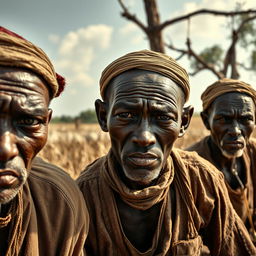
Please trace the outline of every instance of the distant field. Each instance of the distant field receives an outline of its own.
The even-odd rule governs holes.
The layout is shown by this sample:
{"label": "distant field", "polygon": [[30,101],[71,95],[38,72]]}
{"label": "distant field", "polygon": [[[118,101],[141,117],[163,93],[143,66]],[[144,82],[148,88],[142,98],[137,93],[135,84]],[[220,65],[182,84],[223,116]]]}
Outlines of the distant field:
{"label": "distant field", "polygon": [[[79,129],[76,129],[74,124],[50,124],[49,131],[48,141],[44,149],[38,154],[45,159],[65,169],[73,178],[77,177],[87,164],[91,163],[92,161],[108,152],[110,144],[109,140],[108,133],[102,132],[98,124],[84,124],[80,125]],[[176,142],[175,147],[184,148],[190,145],[204,136],[208,134],[208,132],[204,127],[199,116],[194,116],[186,134]]]}

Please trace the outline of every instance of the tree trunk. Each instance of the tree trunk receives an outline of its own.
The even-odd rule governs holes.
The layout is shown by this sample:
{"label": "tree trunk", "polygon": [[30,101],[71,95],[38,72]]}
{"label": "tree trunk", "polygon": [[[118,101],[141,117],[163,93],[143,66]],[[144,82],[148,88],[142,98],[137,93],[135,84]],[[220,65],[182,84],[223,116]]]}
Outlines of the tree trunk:
{"label": "tree trunk", "polygon": [[156,4],[156,0],[144,0],[144,4],[147,17],[147,21],[148,25],[147,34],[149,41],[151,50],[164,53],[165,52],[164,47],[164,45],[162,35],[162,31],[159,27],[160,23],[160,19],[157,6]]}

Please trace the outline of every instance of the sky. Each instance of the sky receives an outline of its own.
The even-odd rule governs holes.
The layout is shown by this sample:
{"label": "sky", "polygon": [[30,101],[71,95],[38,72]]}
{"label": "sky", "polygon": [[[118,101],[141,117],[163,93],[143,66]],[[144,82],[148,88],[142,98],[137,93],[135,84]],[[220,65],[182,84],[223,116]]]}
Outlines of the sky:
{"label": "sky", "polygon": [[[121,16],[121,8],[117,0],[35,0],[0,0],[1,4],[0,15],[0,25],[5,27],[19,34],[44,50],[53,63],[57,72],[66,78],[67,84],[65,90],[62,95],[52,101],[53,116],[68,115],[75,116],[86,109],[94,109],[94,101],[100,97],[99,90],[99,81],[102,70],[112,61],[128,52],[150,48],[145,35],[138,27]],[[191,19],[189,32],[191,36],[193,48],[198,51],[217,43],[226,47],[229,41],[229,34],[225,27],[226,18],[202,15]],[[165,0],[157,0],[161,21],[176,17],[203,8],[223,10],[234,10],[237,0],[198,0],[194,1],[184,0],[175,1]],[[191,94],[188,104],[194,105],[196,113],[201,111],[201,104],[200,95],[208,85],[216,81],[216,77],[206,70],[190,78]],[[164,37],[167,43],[172,42],[176,47],[186,49],[185,41],[188,29],[187,21],[164,29]],[[125,5],[129,7],[130,12],[134,14],[145,24],[145,17],[142,0],[124,0]],[[248,72],[242,72],[240,79],[253,85],[256,77]],[[245,0],[244,9],[256,8],[255,0]],[[185,69],[190,70],[189,61],[186,57],[178,61]],[[167,49],[166,53],[175,58],[179,56],[176,53]],[[241,58],[246,59],[246,50],[239,53]]]}

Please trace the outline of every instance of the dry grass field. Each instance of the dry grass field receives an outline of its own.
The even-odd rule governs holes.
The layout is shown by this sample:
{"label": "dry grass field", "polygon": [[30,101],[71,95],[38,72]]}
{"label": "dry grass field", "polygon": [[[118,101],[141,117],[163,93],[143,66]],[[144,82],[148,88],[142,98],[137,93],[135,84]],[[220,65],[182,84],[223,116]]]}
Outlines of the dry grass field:
{"label": "dry grass field", "polygon": [[[74,124],[50,124],[49,131],[48,141],[44,149],[38,154],[44,159],[61,167],[69,173],[75,179],[84,168],[84,167],[95,159],[107,153],[109,149],[110,143],[108,133],[102,132],[98,124],[84,124],[80,125],[79,129],[76,129]],[[175,147],[184,148],[190,145],[204,136],[208,134],[208,132],[204,127],[199,116],[195,116],[192,120],[189,128],[184,137],[177,140]]]}

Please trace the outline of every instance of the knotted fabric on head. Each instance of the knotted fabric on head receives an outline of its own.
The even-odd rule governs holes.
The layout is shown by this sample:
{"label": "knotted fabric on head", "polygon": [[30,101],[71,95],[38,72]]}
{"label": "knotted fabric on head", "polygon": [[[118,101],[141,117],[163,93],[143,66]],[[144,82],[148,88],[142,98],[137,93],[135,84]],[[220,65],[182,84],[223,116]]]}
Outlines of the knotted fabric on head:
{"label": "knotted fabric on head", "polygon": [[208,108],[215,99],[219,96],[225,93],[233,92],[237,92],[246,94],[250,96],[253,100],[256,106],[256,92],[251,85],[241,81],[233,79],[224,78],[224,79],[219,80],[212,84],[205,90],[201,96],[202,103],[203,107],[203,111],[207,110]]}
{"label": "knotted fabric on head", "polygon": [[44,79],[48,85],[51,92],[51,97],[57,97],[64,90],[65,84],[65,79],[61,76],[56,73],[53,66],[51,62],[43,50],[33,44],[12,31],[5,29],[7,28],[0,27],[0,65],[10,67],[26,68],[32,71]]}
{"label": "knotted fabric on head", "polygon": [[133,69],[138,69],[156,72],[161,74],[169,78],[176,83],[183,89],[185,96],[186,101],[188,100],[190,91],[189,78],[187,73],[185,69],[180,66],[176,61],[169,56],[165,54],[148,50],[142,50],[140,51],[132,52],[125,55],[117,59],[108,65],[103,71],[100,80],[100,90],[101,96],[104,100],[104,94],[107,87],[111,79],[124,72]]}

